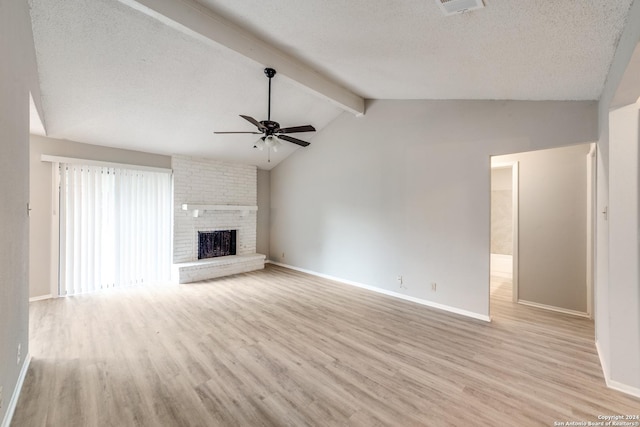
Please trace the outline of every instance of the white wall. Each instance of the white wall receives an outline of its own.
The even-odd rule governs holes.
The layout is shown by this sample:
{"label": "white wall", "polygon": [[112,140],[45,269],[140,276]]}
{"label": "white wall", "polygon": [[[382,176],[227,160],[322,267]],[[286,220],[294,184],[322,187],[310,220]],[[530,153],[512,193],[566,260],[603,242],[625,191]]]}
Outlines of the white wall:
{"label": "white wall", "polygon": [[[0,312],[0,386],[3,390],[3,404],[0,410],[0,426],[9,421],[10,411],[16,402],[20,375],[26,371],[28,348],[28,250],[29,228],[27,209],[29,198],[29,92],[33,92],[35,101],[39,106],[40,102],[35,56],[28,5],[27,1],[0,0],[0,194],[2,198],[0,205]],[[17,361],[17,348],[21,345],[21,358]]]}
{"label": "white wall", "polygon": [[519,162],[518,293],[518,300],[583,313],[587,313],[587,301],[586,282],[587,276],[586,243],[587,183],[586,156],[590,150],[589,143],[573,146],[495,157],[498,162]]}
{"label": "white wall", "polygon": [[270,214],[270,170],[257,170],[257,203],[258,207],[257,218],[256,245],[256,252],[265,255],[269,260],[269,254],[270,226],[269,222]]}
{"label": "white wall", "polygon": [[640,105],[633,104],[610,113],[610,122],[609,159],[610,163],[609,180],[609,281],[608,291],[610,301],[609,312],[610,364],[610,376],[612,381],[628,385],[640,391],[640,262],[639,239],[640,211],[639,207],[640,181],[639,167],[640,161],[639,141]]}
{"label": "white wall", "polygon": [[[626,346],[636,347],[640,341],[640,337],[627,327],[616,331],[616,336],[612,337],[612,324],[609,319],[620,304],[624,305],[626,299],[633,297],[633,293],[610,294],[609,260],[610,242],[609,222],[602,212],[609,207],[609,171],[618,166],[609,162],[609,110],[614,99],[637,99],[640,95],[640,87],[626,84],[622,95],[618,90],[626,76],[640,73],[638,67],[628,68],[629,62],[640,40],[640,0],[634,0],[609,71],[598,106],[598,129],[599,137],[597,147],[597,181],[596,254],[595,317],[597,345],[605,376],[611,386],[611,374],[613,362],[623,356]],[[640,390],[632,381],[622,379],[618,374],[615,387],[628,391],[629,386],[636,395],[640,395]],[[617,366],[616,371],[634,372],[639,361],[635,360],[628,366]],[[635,313],[635,323],[640,322],[640,313]]]}
{"label": "white wall", "polygon": [[[167,156],[93,145],[70,141],[31,135],[29,144],[30,150],[29,170],[30,180],[30,204],[32,209],[30,219],[30,233],[29,256],[30,260],[29,277],[29,296],[33,298],[42,297],[51,294],[51,286],[57,286],[52,282],[51,251],[51,240],[53,236],[52,217],[53,213],[52,200],[52,163],[40,161],[43,154],[128,164],[166,168],[171,168],[171,158]],[[55,220],[58,218],[56,213]]]}
{"label": "white wall", "polygon": [[[310,147],[301,149],[271,171],[271,260],[388,290],[486,316],[489,309],[490,193],[490,156],[596,141],[596,102],[435,101],[372,101],[367,106],[367,114],[359,119],[345,113],[316,135]],[[407,289],[400,289],[396,277],[402,275]],[[430,282],[438,283],[437,292],[431,292]]]}

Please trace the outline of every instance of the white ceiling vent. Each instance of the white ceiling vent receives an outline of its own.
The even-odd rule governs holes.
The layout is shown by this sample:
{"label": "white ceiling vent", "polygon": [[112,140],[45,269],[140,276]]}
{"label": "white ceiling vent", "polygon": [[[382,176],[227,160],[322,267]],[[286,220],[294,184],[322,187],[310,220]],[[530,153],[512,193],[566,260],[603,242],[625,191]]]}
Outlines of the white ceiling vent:
{"label": "white ceiling vent", "polygon": [[443,12],[447,16],[462,13],[478,9],[485,7],[484,6],[483,0],[435,0]]}

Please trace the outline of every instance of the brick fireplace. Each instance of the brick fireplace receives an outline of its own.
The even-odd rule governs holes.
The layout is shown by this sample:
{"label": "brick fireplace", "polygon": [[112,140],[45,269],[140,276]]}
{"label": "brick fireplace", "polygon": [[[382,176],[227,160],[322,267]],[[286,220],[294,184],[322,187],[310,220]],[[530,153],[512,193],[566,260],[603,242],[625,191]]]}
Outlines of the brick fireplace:
{"label": "brick fireplace", "polygon": [[[174,156],[171,161],[174,174],[174,207],[173,280],[179,283],[185,283],[229,275],[264,268],[265,255],[256,254],[257,203],[257,168],[253,166],[234,164],[215,160],[182,156]],[[210,258],[199,259],[199,233],[207,233],[234,230],[236,235],[235,254]]]}

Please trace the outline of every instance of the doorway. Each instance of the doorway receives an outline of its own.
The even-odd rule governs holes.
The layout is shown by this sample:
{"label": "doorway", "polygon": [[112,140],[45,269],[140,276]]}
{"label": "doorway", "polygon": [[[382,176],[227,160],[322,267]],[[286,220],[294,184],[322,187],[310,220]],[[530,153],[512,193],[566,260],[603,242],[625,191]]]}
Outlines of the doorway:
{"label": "doorway", "polygon": [[595,177],[593,144],[581,144],[571,146],[491,157],[491,275],[490,298],[508,299],[514,303],[584,317],[591,317],[593,278],[593,213],[596,205],[593,196]]}
{"label": "doorway", "polygon": [[517,279],[518,253],[518,192],[519,186],[518,161],[505,161],[495,157],[491,161],[491,250],[490,258],[491,296],[495,298],[508,299],[514,302],[518,301]]}

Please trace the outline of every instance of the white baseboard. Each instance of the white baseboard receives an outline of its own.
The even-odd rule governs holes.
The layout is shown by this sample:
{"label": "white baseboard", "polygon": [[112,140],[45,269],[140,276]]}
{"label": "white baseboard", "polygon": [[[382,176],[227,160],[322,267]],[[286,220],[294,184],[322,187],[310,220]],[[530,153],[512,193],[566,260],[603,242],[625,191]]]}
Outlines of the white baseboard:
{"label": "white baseboard", "polygon": [[413,302],[430,307],[484,321],[491,322],[490,316],[488,316],[438,303],[387,290],[349,280],[309,270],[273,261],[268,261],[272,264],[327,279],[368,290],[378,293]]}
{"label": "white baseboard", "polygon": [[50,299],[54,297],[50,294],[46,294],[48,295],[45,295],[34,297],[29,298],[29,302],[33,302],[43,300]]}
{"label": "white baseboard", "polygon": [[638,398],[640,398],[640,388],[633,387],[613,380],[611,380],[609,373],[608,366],[605,362],[602,357],[602,352],[598,341],[596,341],[595,345],[602,369],[605,382],[608,388],[610,388]]}
{"label": "white baseboard", "polygon": [[629,386],[625,384],[609,379],[607,379],[606,384],[610,388],[635,397],[640,398],[640,388]]}
{"label": "white baseboard", "polygon": [[602,354],[602,352],[598,341],[596,339],[595,343],[596,349],[599,359],[601,367],[603,372],[603,376],[608,387],[609,383],[609,377],[608,366],[603,359]]}
{"label": "white baseboard", "polygon": [[588,313],[568,309],[547,305],[520,299],[519,298],[518,303],[524,305],[547,310],[580,317],[590,318]]}
{"label": "white baseboard", "polygon": [[31,358],[30,354],[27,354],[22,366],[18,379],[17,383],[8,405],[6,414],[2,423],[0,427],[9,427],[11,423],[18,401],[27,372],[30,364]]}

